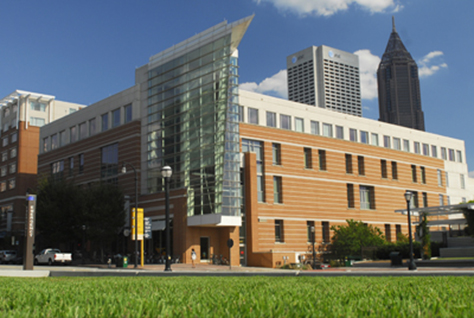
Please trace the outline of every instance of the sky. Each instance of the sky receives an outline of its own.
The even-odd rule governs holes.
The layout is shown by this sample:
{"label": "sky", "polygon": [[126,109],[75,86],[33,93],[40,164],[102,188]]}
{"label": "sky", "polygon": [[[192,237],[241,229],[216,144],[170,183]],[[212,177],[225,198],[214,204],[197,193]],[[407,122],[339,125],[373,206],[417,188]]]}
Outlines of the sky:
{"label": "sky", "polygon": [[286,57],[307,47],[325,45],[359,55],[361,78],[363,117],[378,120],[378,109],[376,71],[392,30],[392,16],[394,16],[397,32],[419,67],[422,108],[424,112],[426,131],[465,140],[467,163],[474,176],[474,137],[469,123],[474,114],[471,95],[474,91],[474,63],[469,63],[474,50],[474,18],[474,1],[407,0],[137,0],[65,1],[61,0],[2,0],[0,4],[2,23],[0,30],[0,99],[17,90],[25,90],[54,96],[59,100],[89,105],[134,85],[134,69],[147,63],[149,57],[170,47],[225,20],[230,23],[253,14],[255,16],[239,46],[240,88],[287,99],[286,82]]}

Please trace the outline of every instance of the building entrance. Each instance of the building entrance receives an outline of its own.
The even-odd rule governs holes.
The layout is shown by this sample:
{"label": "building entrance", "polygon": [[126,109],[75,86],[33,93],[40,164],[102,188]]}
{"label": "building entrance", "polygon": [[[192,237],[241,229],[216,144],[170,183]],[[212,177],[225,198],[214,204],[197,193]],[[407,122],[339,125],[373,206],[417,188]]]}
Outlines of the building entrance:
{"label": "building entrance", "polygon": [[209,237],[201,237],[200,240],[200,248],[201,252],[200,259],[203,260],[208,260],[209,258]]}

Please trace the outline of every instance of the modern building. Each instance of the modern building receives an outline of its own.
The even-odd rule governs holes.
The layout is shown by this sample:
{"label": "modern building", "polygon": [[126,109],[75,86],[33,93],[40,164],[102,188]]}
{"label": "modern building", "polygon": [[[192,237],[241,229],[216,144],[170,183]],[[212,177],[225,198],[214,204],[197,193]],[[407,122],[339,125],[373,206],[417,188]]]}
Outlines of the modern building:
{"label": "modern building", "polygon": [[396,30],[394,20],[392,17],[392,32],[391,34],[377,71],[379,110],[379,120],[385,122],[399,125],[410,128],[421,130],[425,131],[424,116],[421,105],[420,87],[418,69],[417,65],[403,44]]}
{"label": "modern building", "polygon": [[[0,151],[1,155],[0,172],[0,238],[11,236],[15,238],[11,240],[16,244],[21,244],[21,238],[24,234],[25,224],[25,208],[26,192],[36,186],[37,174],[37,158],[39,151],[39,141],[40,127],[57,119],[68,115],[84,107],[83,105],[56,100],[54,96],[17,90],[0,100],[0,136],[1,140]],[[53,141],[55,148],[59,147],[58,140]]]}
{"label": "modern building", "polygon": [[[466,188],[467,168],[463,141],[434,134],[241,90],[237,87],[238,65],[237,47],[253,17],[249,17],[230,24],[224,22],[150,58],[149,63],[136,69],[136,81],[134,86],[41,128],[38,174],[42,176],[59,176],[83,184],[105,181],[115,183],[134,200],[134,171],[129,169],[125,174],[119,173],[123,162],[133,165],[138,175],[138,204],[152,220],[152,239],[146,242],[148,253],[161,253],[164,245],[165,213],[165,198],[160,168],[167,164],[173,168],[170,198],[172,254],[190,264],[192,248],[198,255],[198,262],[209,262],[215,257],[231,257],[232,264],[273,267],[296,261],[311,250],[311,227],[315,228],[318,253],[323,253],[329,244],[333,225],[344,225],[347,219],[355,219],[381,228],[388,241],[395,241],[397,234],[407,232],[407,218],[393,211],[406,207],[404,192],[409,189],[414,192],[413,207],[434,206],[471,199],[471,192]],[[60,136],[63,142],[53,150],[52,141]],[[236,243],[229,253],[227,239],[231,239]],[[79,137],[74,137],[74,131],[79,131]]]}
{"label": "modern building", "polygon": [[287,57],[288,87],[288,96],[289,100],[332,110],[361,117],[362,113],[360,87],[359,59],[357,55],[322,45],[318,47],[313,46],[291,55]]}

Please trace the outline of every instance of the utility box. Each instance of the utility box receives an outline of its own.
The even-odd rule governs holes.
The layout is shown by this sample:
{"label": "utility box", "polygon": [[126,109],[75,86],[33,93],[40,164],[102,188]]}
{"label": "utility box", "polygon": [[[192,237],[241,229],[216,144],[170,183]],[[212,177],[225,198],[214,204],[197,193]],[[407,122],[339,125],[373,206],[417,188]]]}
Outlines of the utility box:
{"label": "utility box", "polygon": [[402,257],[400,252],[392,252],[389,254],[391,261],[391,266],[402,266]]}

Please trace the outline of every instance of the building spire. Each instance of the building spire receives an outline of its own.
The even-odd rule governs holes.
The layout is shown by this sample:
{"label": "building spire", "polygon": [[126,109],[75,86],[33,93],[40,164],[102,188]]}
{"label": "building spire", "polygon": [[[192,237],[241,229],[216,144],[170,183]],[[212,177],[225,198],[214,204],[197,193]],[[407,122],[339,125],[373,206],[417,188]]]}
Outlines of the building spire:
{"label": "building spire", "polygon": [[392,16],[392,32],[395,32],[396,34],[395,21],[394,16]]}

